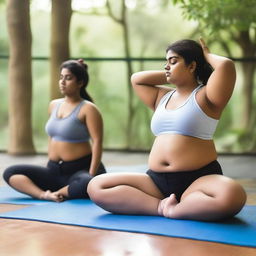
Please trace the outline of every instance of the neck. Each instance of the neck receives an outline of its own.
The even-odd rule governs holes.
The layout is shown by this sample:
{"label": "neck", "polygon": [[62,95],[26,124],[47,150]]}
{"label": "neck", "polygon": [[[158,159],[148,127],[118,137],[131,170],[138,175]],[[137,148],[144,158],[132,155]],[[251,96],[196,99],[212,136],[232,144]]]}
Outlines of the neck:
{"label": "neck", "polygon": [[194,83],[188,83],[184,84],[176,85],[176,91],[181,94],[186,94],[191,93],[194,89],[198,87],[198,85],[199,85],[197,81],[192,82]]}
{"label": "neck", "polygon": [[83,101],[81,100],[83,99],[79,96],[81,95],[77,96],[69,97],[71,96],[65,96],[64,101],[65,99],[65,102],[73,104],[71,103],[75,103]]}

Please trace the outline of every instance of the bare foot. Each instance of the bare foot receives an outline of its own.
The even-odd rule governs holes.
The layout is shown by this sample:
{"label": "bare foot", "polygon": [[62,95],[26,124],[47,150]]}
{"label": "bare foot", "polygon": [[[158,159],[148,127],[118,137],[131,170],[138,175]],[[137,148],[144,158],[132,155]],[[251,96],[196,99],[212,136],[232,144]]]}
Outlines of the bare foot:
{"label": "bare foot", "polygon": [[178,203],[177,199],[176,198],[175,194],[171,194],[168,198],[164,199],[163,210],[163,216],[167,217],[168,218],[173,218],[173,215],[174,209]]}
{"label": "bare foot", "polygon": [[65,199],[65,197],[58,191],[51,193],[57,198],[56,202],[63,202]]}
{"label": "bare foot", "polygon": [[165,198],[161,200],[160,201],[158,207],[158,214],[161,216],[163,216],[163,211],[167,200],[169,200],[169,197]]}
{"label": "bare foot", "polygon": [[50,190],[46,190],[48,191],[43,192],[40,197],[40,199],[45,200],[53,201],[58,202],[62,202],[64,199],[62,195],[60,193],[56,192],[51,192]]}

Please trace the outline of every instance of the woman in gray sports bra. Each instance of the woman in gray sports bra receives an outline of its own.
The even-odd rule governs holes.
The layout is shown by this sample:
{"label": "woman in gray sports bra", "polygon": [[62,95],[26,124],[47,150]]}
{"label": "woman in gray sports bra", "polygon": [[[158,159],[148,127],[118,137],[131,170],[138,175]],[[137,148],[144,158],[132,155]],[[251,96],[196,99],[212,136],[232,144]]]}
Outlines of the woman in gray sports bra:
{"label": "woman in gray sports bra", "polygon": [[89,77],[86,64],[81,60],[70,60],[63,63],[60,68],[59,88],[64,98],[53,100],[49,106],[50,117],[45,128],[49,138],[48,154],[49,158],[47,167],[36,166],[32,165],[18,165],[12,166],[6,169],[3,176],[6,182],[15,189],[36,198],[60,202],[66,199],[83,198],[88,198],[87,190],[87,186],[92,177],[106,172],[101,160],[102,153],[103,125],[101,114],[96,106],[92,101],[86,90],[89,81]]}
{"label": "woman in gray sports bra", "polygon": [[[149,156],[149,170],[144,174],[140,173],[120,174],[106,174],[93,178],[88,186],[89,197],[99,205],[110,212],[126,214],[160,215],[168,218],[201,220],[212,221],[233,216],[241,210],[246,201],[246,195],[242,186],[230,178],[223,176],[221,167],[217,160],[217,155],[213,140],[213,136],[222,112],[231,97],[234,88],[236,77],[235,67],[232,61],[224,57],[218,56],[210,53],[203,40],[200,40],[200,44],[192,40],[180,40],[170,45],[167,49],[165,70],[157,71],[147,71],[135,73],[131,79],[134,90],[142,101],[154,111],[151,123],[151,129],[156,137]],[[171,83],[175,88],[166,85]]]}

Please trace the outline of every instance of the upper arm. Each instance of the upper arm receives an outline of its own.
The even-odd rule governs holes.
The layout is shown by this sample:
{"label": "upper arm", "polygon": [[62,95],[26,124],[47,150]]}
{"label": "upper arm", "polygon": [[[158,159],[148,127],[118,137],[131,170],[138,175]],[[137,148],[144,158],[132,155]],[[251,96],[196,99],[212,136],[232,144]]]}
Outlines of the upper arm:
{"label": "upper arm", "polygon": [[229,100],[233,92],[234,87],[236,79],[236,74],[235,67],[233,61],[229,60],[230,59],[225,59],[213,72],[210,77],[207,83],[206,88],[206,97],[207,99],[210,103],[215,108],[221,111],[225,107]]}
{"label": "upper arm", "polygon": [[139,72],[132,75],[131,80],[132,85],[134,90],[143,103],[149,107],[154,110],[162,96],[168,91],[172,89],[166,86],[161,86],[162,84],[166,84],[166,80],[165,73],[164,71],[142,71],[144,72]]}
{"label": "upper arm", "polygon": [[85,124],[87,127],[91,137],[92,141],[97,141],[101,143],[102,143],[103,137],[103,122],[102,117],[99,110],[98,109],[95,104],[91,103],[88,102],[88,103],[84,105],[85,121],[84,119]]}

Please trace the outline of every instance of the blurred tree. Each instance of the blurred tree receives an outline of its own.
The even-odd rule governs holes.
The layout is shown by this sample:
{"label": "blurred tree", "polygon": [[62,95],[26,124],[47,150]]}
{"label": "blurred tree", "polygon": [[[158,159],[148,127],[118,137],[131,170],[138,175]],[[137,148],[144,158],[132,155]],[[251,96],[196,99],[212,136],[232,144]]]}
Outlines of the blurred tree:
{"label": "blurred tree", "polygon": [[[130,78],[133,72],[130,57],[131,59],[130,41],[128,28],[127,14],[128,10],[126,5],[125,0],[121,0],[120,5],[120,10],[119,15],[115,15],[113,11],[114,2],[112,5],[111,5],[109,0],[107,0],[106,3],[107,8],[109,16],[116,22],[121,25],[123,33],[124,53],[124,54],[127,59],[126,63],[127,65],[127,82],[128,100],[127,98],[128,104],[128,113],[126,129],[126,141],[127,149],[129,149],[130,142],[131,142],[132,127],[134,113],[133,98],[133,94],[132,89],[130,85]],[[116,6],[116,1],[115,4]]]}
{"label": "blurred tree", "polygon": [[70,24],[72,13],[71,4],[71,0],[52,0],[51,23],[51,34],[50,53],[51,57],[50,64],[51,79],[50,86],[50,95],[51,99],[57,98],[61,96],[59,90],[58,84],[59,78],[59,68],[61,63],[66,60],[70,58],[69,40],[69,36]]}
{"label": "blurred tree", "polygon": [[[253,130],[255,126],[255,111],[253,107],[254,83],[254,75],[256,67],[256,63],[255,59],[256,55],[256,0],[245,0],[243,1],[237,0],[173,0],[174,4],[179,4],[183,10],[184,16],[188,19],[192,19],[198,21],[201,30],[210,34],[215,38],[214,40],[219,42],[228,55],[232,57],[232,52],[229,46],[228,42],[232,42],[239,46],[241,50],[241,57],[245,60],[241,64],[243,73],[242,98],[242,102],[241,107],[243,108],[241,118],[241,127],[248,135],[253,136]],[[226,39],[222,41],[222,35],[225,35]]]}
{"label": "blurred tree", "polygon": [[9,140],[8,153],[13,154],[30,154],[35,153],[32,137],[31,111],[32,89],[31,60],[31,50],[32,38],[30,24],[30,16],[29,12],[30,10],[29,1],[25,0],[7,0],[7,23],[10,42],[9,62],[8,71],[9,95],[9,127],[10,135]]}

